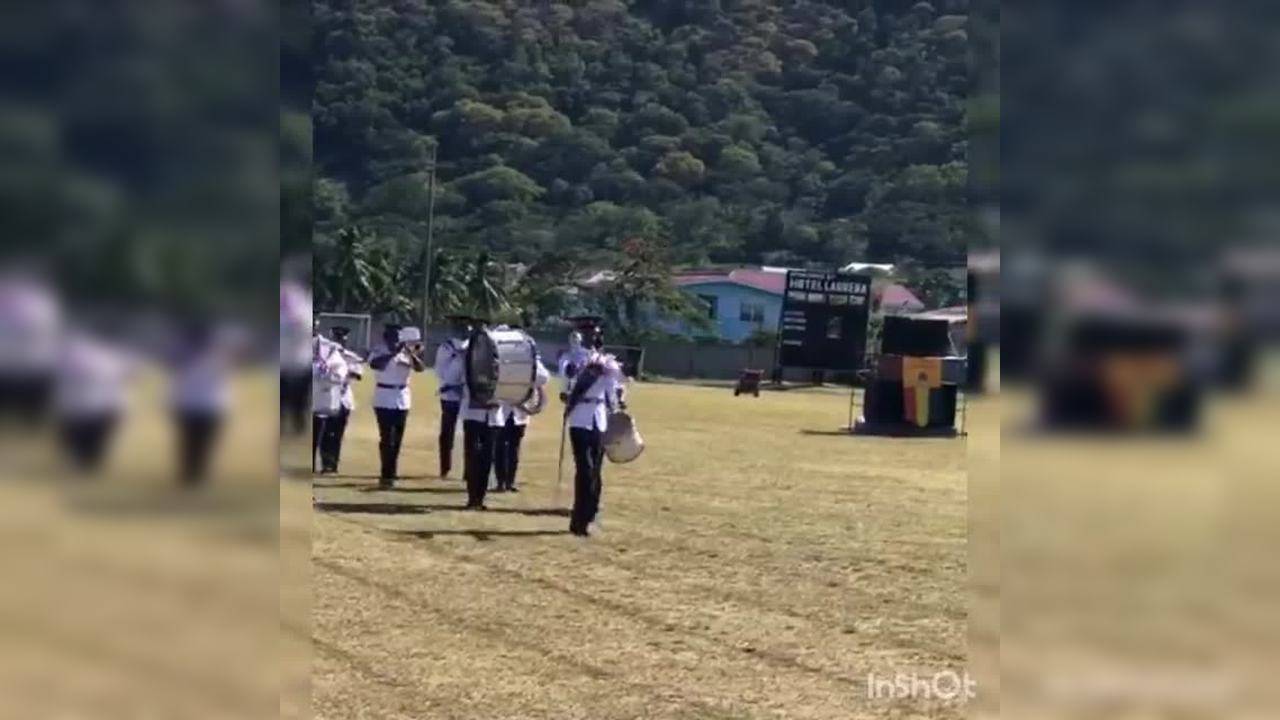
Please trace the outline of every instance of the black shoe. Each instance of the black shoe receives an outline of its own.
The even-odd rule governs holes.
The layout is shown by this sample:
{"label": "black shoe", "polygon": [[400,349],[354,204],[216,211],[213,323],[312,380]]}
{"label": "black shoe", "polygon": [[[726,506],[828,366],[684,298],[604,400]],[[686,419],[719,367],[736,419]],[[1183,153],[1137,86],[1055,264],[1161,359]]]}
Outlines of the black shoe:
{"label": "black shoe", "polygon": [[507,489],[508,492],[516,493],[520,491],[519,490],[517,486],[513,484],[512,485],[508,485],[506,489]]}
{"label": "black shoe", "polygon": [[489,492],[498,493],[506,492],[507,488],[503,485],[499,485],[489,491]]}
{"label": "black shoe", "polygon": [[380,478],[378,485],[380,489],[392,489],[394,486],[395,478]]}
{"label": "black shoe", "polygon": [[584,537],[588,537],[589,533],[585,525],[579,525],[576,523],[570,523],[570,533],[576,536]]}

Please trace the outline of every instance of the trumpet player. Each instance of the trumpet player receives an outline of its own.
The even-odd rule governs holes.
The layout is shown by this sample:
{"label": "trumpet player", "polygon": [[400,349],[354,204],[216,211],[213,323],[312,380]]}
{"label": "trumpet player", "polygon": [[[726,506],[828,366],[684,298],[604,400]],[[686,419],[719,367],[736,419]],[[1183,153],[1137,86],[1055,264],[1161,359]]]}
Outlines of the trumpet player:
{"label": "trumpet player", "polygon": [[350,328],[339,326],[333,328],[331,332],[332,341],[345,364],[345,375],[340,382],[340,398],[336,412],[323,420],[323,431],[319,443],[319,452],[321,460],[321,473],[337,473],[343,440],[350,416],[355,407],[353,383],[363,378],[363,360],[360,355],[348,349],[346,345],[350,332]]}
{"label": "trumpet player", "polygon": [[380,470],[379,487],[384,489],[391,488],[397,478],[398,460],[411,402],[409,383],[412,373],[426,370],[420,331],[416,328],[405,328],[393,323],[384,327],[381,343],[371,352],[368,365],[374,370],[376,386],[373,399],[373,405],[379,429]]}
{"label": "trumpet player", "polygon": [[321,459],[321,473],[328,472],[328,465],[325,450],[325,439],[341,419],[343,386],[349,371],[347,360],[339,344],[317,336],[313,342],[313,354],[311,363],[312,425],[313,434],[312,457],[312,469],[315,470],[315,458],[318,452]]}
{"label": "trumpet player", "polygon": [[471,319],[465,316],[450,316],[450,336],[437,349],[434,368],[438,378],[441,413],[440,431],[438,441],[440,478],[446,478],[452,469],[452,456],[460,409],[463,399],[466,372],[465,368],[469,334],[471,329]]}

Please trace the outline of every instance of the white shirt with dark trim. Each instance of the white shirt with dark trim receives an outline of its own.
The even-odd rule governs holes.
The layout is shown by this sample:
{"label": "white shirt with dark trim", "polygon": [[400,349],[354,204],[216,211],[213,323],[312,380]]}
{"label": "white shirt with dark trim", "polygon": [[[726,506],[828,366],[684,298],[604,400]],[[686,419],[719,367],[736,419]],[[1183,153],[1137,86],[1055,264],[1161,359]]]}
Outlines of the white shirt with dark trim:
{"label": "white shirt with dark trim", "polygon": [[363,378],[364,372],[364,366],[362,362],[353,358],[347,358],[348,369],[347,376],[343,383],[342,401],[342,407],[348,411],[354,411],[356,407],[355,396],[353,384]]}
{"label": "white shirt with dark trim", "polygon": [[125,351],[83,335],[76,334],[69,337],[60,355],[61,359],[56,365],[56,380],[54,398],[54,407],[60,417],[77,418],[119,414],[125,411],[128,403],[128,392],[139,362]]}
{"label": "white shirt with dark trim", "polygon": [[571,375],[575,375],[593,356],[594,351],[582,346],[574,346],[562,354],[558,361],[557,373],[563,380],[567,389],[571,383]]}
{"label": "white shirt with dark trim", "polygon": [[380,343],[370,354],[369,361],[371,367],[376,359],[386,357],[390,359],[383,370],[374,369],[374,380],[376,384],[372,405],[375,409],[387,409],[408,410],[411,406],[411,396],[409,384],[413,369],[412,361],[407,351],[403,350],[396,353],[384,343]]}
{"label": "white shirt with dark trim", "polygon": [[439,394],[442,400],[454,402],[462,401],[465,393],[466,373],[465,367],[468,341],[451,338],[440,345],[437,350],[434,367],[440,389]]}
{"label": "white shirt with dark trim", "polygon": [[312,361],[312,385],[313,413],[322,416],[337,415],[341,409],[344,384],[348,374],[348,364],[341,350],[336,345],[322,346],[320,352],[324,354]]}
{"label": "white shirt with dark trim", "polygon": [[[568,423],[571,428],[588,429],[595,429],[603,432],[607,429],[610,406],[616,401],[618,391],[625,385],[626,379],[621,366],[613,356],[590,350],[586,365],[596,363],[603,365],[604,371],[583,394],[582,400],[569,410]],[[572,395],[574,387],[582,376],[580,367],[578,372],[569,384],[568,392]]]}

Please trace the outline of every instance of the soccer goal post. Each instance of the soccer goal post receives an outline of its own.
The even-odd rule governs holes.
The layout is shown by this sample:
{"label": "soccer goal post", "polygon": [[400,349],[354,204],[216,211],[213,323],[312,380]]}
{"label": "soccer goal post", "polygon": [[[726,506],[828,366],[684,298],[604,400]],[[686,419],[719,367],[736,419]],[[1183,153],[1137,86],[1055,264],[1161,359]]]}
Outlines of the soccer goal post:
{"label": "soccer goal post", "polygon": [[347,344],[348,349],[363,354],[367,354],[371,347],[372,316],[368,314],[352,313],[323,312],[316,315],[320,333],[325,337],[331,337],[332,329],[339,326],[349,328],[350,332]]}

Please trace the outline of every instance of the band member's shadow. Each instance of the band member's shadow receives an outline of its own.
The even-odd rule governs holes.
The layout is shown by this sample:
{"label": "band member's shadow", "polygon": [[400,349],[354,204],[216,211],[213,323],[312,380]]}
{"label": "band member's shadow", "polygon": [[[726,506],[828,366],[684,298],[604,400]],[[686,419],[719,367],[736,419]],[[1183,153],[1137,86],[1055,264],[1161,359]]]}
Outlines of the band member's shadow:
{"label": "band member's shadow", "polygon": [[[312,483],[314,489],[352,489],[367,493],[382,492],[439,494],[444,495],[458,495],[466,493],[466,488],[460,484],[456,487],[408,487],[398,486],[391,488],[381,488],[374,482],[326,482],[316,478]],[[376,475],[368,479],[377,480]]]}
{"label": "band member's shadow", "polygon": [[[334,513],[384,514],[390,515],[405,514],[425,514],[435,512],[460,512],[467,511],[462,504],[423,504],[401,503],[361,503],[317,502],[313,506],[316,511]],[[533,517],[569,517],[570,510],[563,508],[510,508],[492,507],[483,512],[498,514],[515,514]]]}
{"label": "band member's shadow", "polygon": [[495,538],[508,537],[556,536],[570,534],[566,528],[562,530],[516,530],[504,531],[458,530],[420,531],[406,531],[396,533],[419,539],[429,540],[439,536],[468,536],[480,542],[490,542]]}
{"label": "band member's shadow", "polygon": [[316,511],[331,513],[354,513],[394,515],[403,514],[425,514],[431,512],[430,508],[421,505],[388,503],[347,503],[317,502],[312,506]]}
{"label": "band member's shadow", "polygon": [[[444,487],[424,487],[418,488],[396,487],[389,490],[367,485],[352,484],[347,487],[355,487],[366,493],[383,492],[431,494],[450,495],[465,495],[467,491],[465,487],[458,487],[454,488]],[[340,487],[335,485],[326,487]]]}
{"label": "band member's shadow", "polygon": [[[339,478],[347,480],[363,480],[376,482],[380,479],[380,475],[348,475],[342,474],[327,476],[337,479]],[[435,475],[401,475],[398,480],[404,481],[427,480],[440,480],[439,476]],[[337,487],[362,487],[367,485],[359,483],[335,483],[328,486]],[[317,480],[324,476],[316,475]],[[455,478],[449,478],[452,482]]]}

